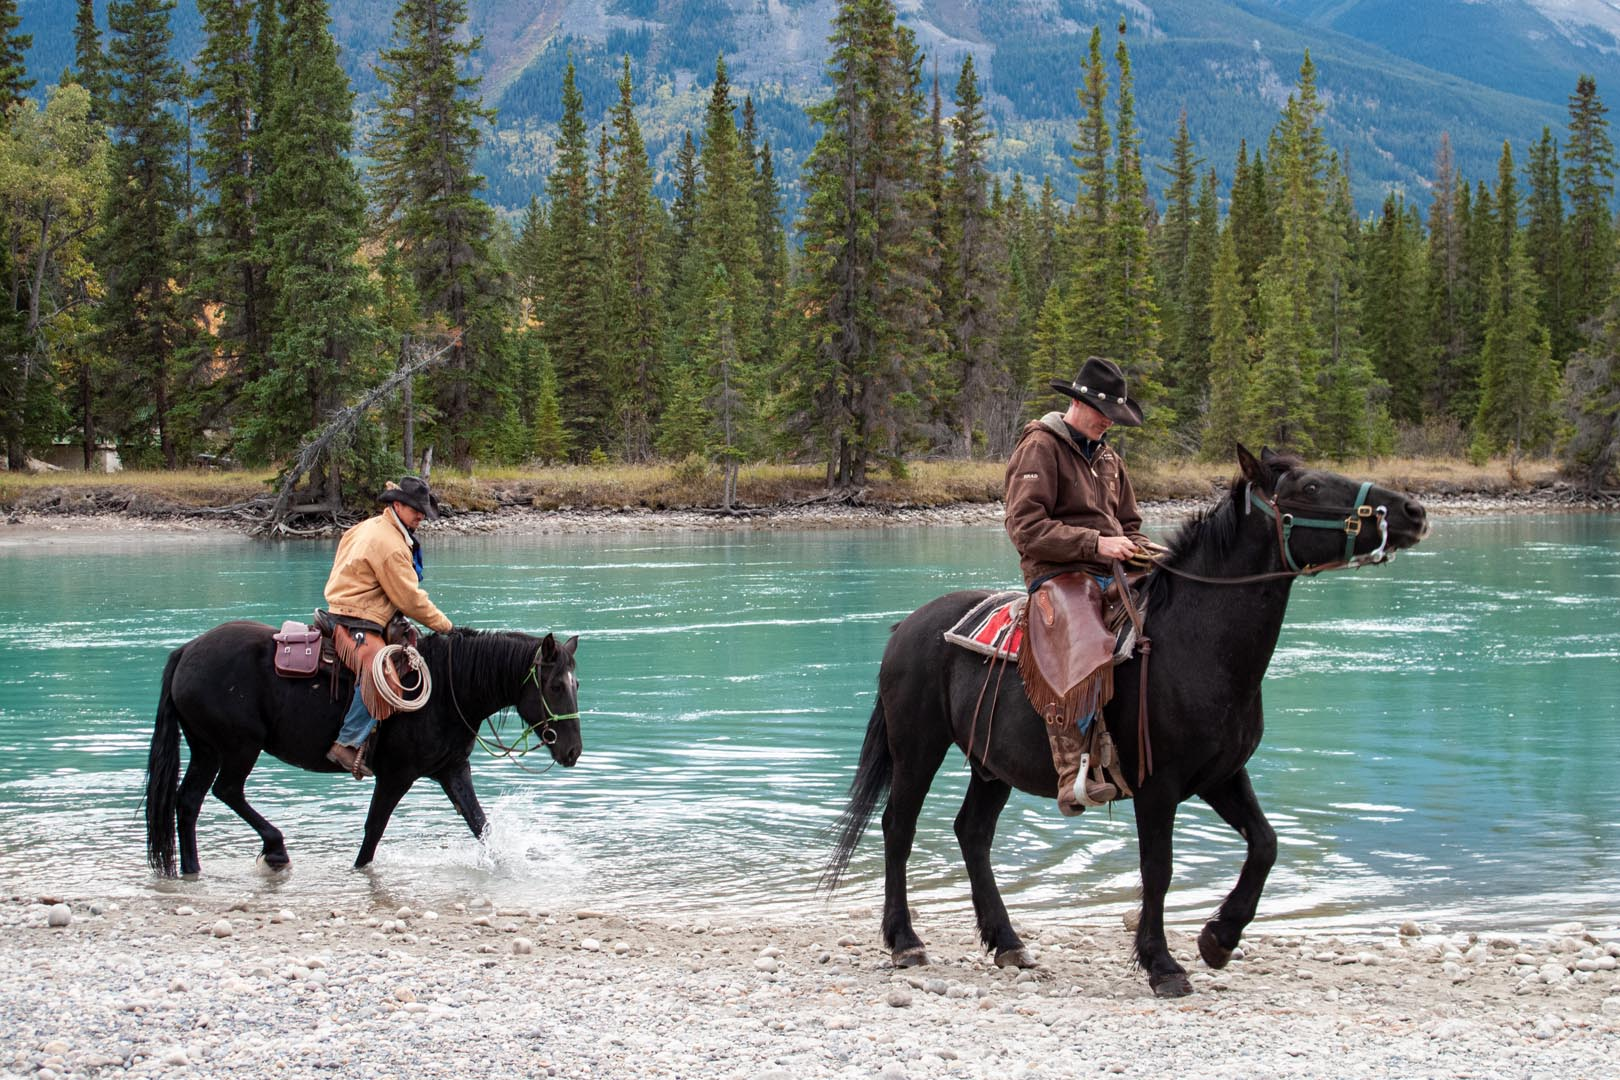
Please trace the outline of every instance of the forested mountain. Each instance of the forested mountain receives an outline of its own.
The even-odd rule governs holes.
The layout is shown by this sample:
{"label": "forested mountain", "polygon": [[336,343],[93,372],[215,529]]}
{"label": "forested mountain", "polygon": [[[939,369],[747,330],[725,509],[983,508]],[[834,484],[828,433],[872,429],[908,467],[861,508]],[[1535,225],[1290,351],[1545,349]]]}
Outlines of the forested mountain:
{"label": "forested mountain", "polygon": [[[1068,165],[1085,37],[1092,25],[1128,15],[1138,78],[1138,110],[1148,165],[1167,164],[1177,118],[1185,108],[1204,156],[1226,174],[1241,140],[1269,127],[1308,46],[1318,66],[1327,140],[1349,157],[1353,193],[1365,212],[1392,187],[1415,195],[1427,185],[1439,133],[1448,132],[1460,171],[1473,176],[1491,172],[1503,141],[1562,124],[1566,97],[1576,73],[1587,72],[1604,88],[1620,82],[1620,14],[1605,0],[1013,0],[994,3],[916,0],[899,13],[947,88],[968,53],[974,57],[995,139],[987,163],[993,173],[1053,176],[1060,194],[1073,194],[1074,177]],[[509,212],[523,207],[553,165],[561,73],[572,52],[588,127],[598,130],[614,100],[622,55],[631,56],[659,193],[671,194],[676,153],[683,131],[700,128],[715,56],[724,52],[735,89],[754,96],[762,135],[771,141],[781,174],[794,177],[816,137],[802,109],[821,92],[835,3],[830,0],[470,0],[468,30],[483,39],[471,62],[497,118],[480,158],[492,204]],[[372,68],[388,33],[391,5],[359,0],[333,0],[333,31],[362,108],[379,90]],[[22,0],[22,30],[35,36],[27,65],[32,72],[58,72],[71,63],[74,0]],[[177,56],[194,56],[202,38],[195,0],[180,0],[171,17]],[[1162,192],[1163,172],[1149,167],[1149,185]]]}

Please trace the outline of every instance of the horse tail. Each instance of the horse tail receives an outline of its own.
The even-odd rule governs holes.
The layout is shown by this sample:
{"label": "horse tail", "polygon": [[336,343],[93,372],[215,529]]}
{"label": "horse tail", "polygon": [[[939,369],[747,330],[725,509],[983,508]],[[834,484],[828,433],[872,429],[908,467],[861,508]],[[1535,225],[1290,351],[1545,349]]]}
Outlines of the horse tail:
{"label": "horse tail", "polygon": [[145,804],[148,861],[151,867],[167,877],[176,877],[175,866],[178,819],[177,810],[180,767],[178,714],[172,697],[172,679],[184,652],[183,646],[171,652],[162,677],[161,693],[149,755]]}
{"label": "horse tail", "polygon": [[893,760],[889,749],[886,717],[882,697],[878,694],[864,740],[856,772],[849,789],[849,801],[833,828],[837,835],[834,850],[820,878],[817,891],[833,892],[837,888],[857,844],[877,804],[889,790],[893,775]]}

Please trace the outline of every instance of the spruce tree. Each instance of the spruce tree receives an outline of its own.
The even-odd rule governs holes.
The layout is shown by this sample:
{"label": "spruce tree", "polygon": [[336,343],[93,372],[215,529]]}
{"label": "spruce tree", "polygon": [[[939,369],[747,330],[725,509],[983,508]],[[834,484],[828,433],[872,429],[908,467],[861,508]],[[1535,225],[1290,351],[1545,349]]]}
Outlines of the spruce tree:
{"label": "spruce tree", "polygon": [[1375,314],[1366,327],[1366,343],[1374,370],[1394,391],[1389,410],[1397,421],[1411,425],[1420,421],[1432,386],[1425,351],[1418,347],[1423,327],[1420,318],[1424,292],[1419,286],[1420,269],[1416,262],[1419,238],[1410,228],[1405,202],[1393,194],[1387,195],[1380,215],[1366,238],[1365,248],[1367,309]]}
{"label": "spruce tree", "polygon": [[[1104,354],[1115,358],[1130,375],[1133,397],[1153,409],[1149,424],[1130,441],[1134,447],[1162,451],[1166,433],[1176,425],[1174,410],[1164,398],[1159,347],[1160,331],[1148,225],[1152,212],[1142,171],[1140,141],[1134,114],[1134,81],[1126,38],[1127,24],[1122,17],[1117,26],[1118,37],[1115,58],[1119,73],[1117,96],[1117,149],[1114,172],[1114,202],[1110,209],[1107,273],[1110,299]],[[1128,436],[1122,431],[1117,441],[1123,444]]]}
{"label": "spruce tree", "polygon": [[0,0],[0,126],[5,125],[5,114],[14,105],[22,103],[36,82],[26,77],[26,53],[33,43],[32,35],[17,33],[20,22],[17,0]]}
{"label": "spruce tree", "polygon": [[113,0],[108,9],[110,42],[107,59],[108,119],[112,135],[110,182],[102,246],[97,262],[103,268],[105,295],[99,311],[105,353],[122,359],[131,377],[120,414],[112,419],[118,430],[121,457],[130,465],[152,464],[154,457],[167,467],[176,468],[188,438],[172,421],[177,395],[174,367],[176,353],[185,343],[188,330],[171,284],[179,275],[178,236],[184,187],[176,159],[183,132],[172,111],[180,98],[183,75],[169,55],[171,0]]}
{"label": "spruce tree", "polygon": [[91,118],[99,122],[104,119],[105,111],[104,104],[106,92],[104,73],[105,62],[100,31],[96,22],[94,0],[77,0],[74,30],[74,65],[62,75],[62,83],[75,83],[85,88],[91,95]]}
{"label": "spruce tree", "polygon": [[1516,238],[1506,260],[1492,271],[1487,294],[1489,298],[1481,363],[1479,403],[1475,418],[1474,456],[1478,459],[1506,450],[1510,469],[1514,474],[1523,455],[1548,448],[1555,431],[1554,408],[1558,387],[1548,331],[1539,322],[1537,285],[1522,235]]}
{"label": "spruce tree", "polygon": [[[1320,257],[1324,267],[1323,314],[1323,360],[1317,395],[1315,443],[1319,452],[1340,460],[1361,456],[1371,463],[1377,453],[1389,450],[1393,432],[1387,409],[1388,383],[1376,375],[1361,336],[1363,299],[1369,292],[1364,279],[1361,230],[1347,175],[1334,156],[1329,162],[1330,195]],[[1403,239],[1400,255],[1402,266],[1416,268],[1418,220],[1401,213],[1399,234]],[[1408,303],[1400,313],[1409,340],[1415,340],[1417,325]]]}
{"label": "spruce tree", "polygon": [[[371,297],[365,274],[356,257],[365,226],[365,198],[351,156],[353,95],[329,29],[330,18],[325,0],[284,0],[272,60],[271,96],[258,139],[277,166],[266,178],[260,224],[268,243],[267,283],[272,300],[270,320],[273,327],[267,368],[248,389],[254,412],[248,431],[257,457],[284,458],[376,373],[370,369],[374,329],[367,310]],[[341,498],[342,470],[329,463],[324,475],[326,499]],[[375,477],[354,476],[355,488],[368,486]]]}
{"label": "spruce tree", "polygon": [[1208,460],[1231,460],[1237,444],[1251,437],[1252,426],[1249,415],[1252,375],[1251,368],[1252,346],[1249,336],[1245,294],[1234,232],[1230,226],[1219,235],[1210,288],[1209,319],[1211,330],[1209,392],[1209,404],[1202,420],[1201,454]]}
{"label": "spruce tree", "polygon": [[201,99],[192,113],[202,129],[202,145],[195,161],[208,199],[199,211],[199,263],[191,285],[198,300],[218,311],[216,338],[210,345],[226,371],[226,386],[234,390],[264,373],[269,340],[268,311],[270,302],[265,285],[264,248],[256,212],[263,199],[264,175],[255,168],[255,129],[259,124],[257,114],[267,106],[258,99],[252,28],[255,0],[199,0],[205,40],[197,59],[193,84]]}
{"label": "spruce tree", "polygon": [[1541,319],[1551,333],[1555,363],[1560,367],[1578,345],[1577,328],[1567,311],[1570,261],[1564,217],[1558,146],[1549,128],[1544,127],[1540,141],[1532,145],[1526,170],[1529,182],[1526,231],[1527,247],[1538,282],[1541,299]]}
{"label": "spruce tree", "polygon": [[380,53],[375,72],[382,84],[375,133],[367,149],[372,160],[372,195],[391,240],[402,248],[414,276],[425,317],[441,319],[458,336],[447,361],[433,377],[439,424],[455,465],[469,468],[475,440],[494,435],[485,423],[504,414],[506,403],[498,398],[502,314],[500,268],[491,245],[494,228],[493,212],[476,194],[484,179],[472,169],[484,125],[493,115],[477,98],[478,78],[462,74],[482,40],[463,36],[467,20],[465,0],[402,0],[394,16],[391,45]]}
{"label": "spruce tree", "polygon": [[562,92],[563,114],[559,131],[556,164],[546,183],[550,199],[549,232],[551,240],[541,315],[548,353],[555,370],[564,406],[564,422],[575,450],[601,448],[612,403],[601,363],[601,313],[592,310],[594,284],[600,271],[591,225],[589,157],[582,99],[575,82],[574,66],[571,59],[564,73]]}
{"label": "spruce tree", "polygon": [[1021,394],[1014,395],[1000,357],[996,329],[1003,316],[1001,245],[988,202],[988,173],[985,158],[989,133],[971,53],[964,59],[955,93],[954,140],[950,161],[950,174],[943,193],[945,232],[942,302],[950,344],[951,384],[956,392],[953,420],[959,452],[972,457],[978,444],[1006,446],[1021,419]]}
{"label": "spruce tree", "polygon": [[1567,297],[1568,317],[1579,326],[1600,313],[1608,295],[1615,261],[1615,236],[1613,213],[1615,158],[1606,115],[1608,110],[1599,97],[1594,78],[1582,74],[1569,101],[1569,133],[1565,148],[1564,178],[1569,198],[1570,289]]}
{"label": "spruce tree", "polygon": [[[1165,378],[1171,402],[1178,413],[1195,402],[1184,400],[1183,383],[1198,381],[1196,376],[1188,380],[1183,370],[1188,360],[1183,354],[1192,333],[1188,325],[1196,319],[1200,304],[1188,295],[1187,276],[1193,248],[1201,158],[1196,158],[1184,108],[1178,119],[1170,166],[1157,166],[1167,177],[1165,211],[1154,237],[1154,251],[1159,292],[1158,307],[1164,344]],[[1207,304],[1207,278],[1203,300]]]}
{"label": "spruce tree", "polygon": [[1213,277],[1220,239],[1220,216],[1215,172],[1212,168],[1201,177],[1190,238],[1188,258],[1182,272],[1179,324],[1179,337],[1174,346],[1177,359],[1167,397],[1182,426],[1193,432],[1197,431],[1208,402],[1212,342],[1211,303]]}
{"label": "spruce tree", "polygon": [[1427,247],[1425,273],[1425,343],[1431,375],[1428,393],[1421,407],[1426,418],[1445,415],[1450,397],[1456,391],[1454,373],[1469,349],[1465,317],[1466,297],[1465,280],[1464,223],[1468,218],[1469,187],[1456,173],[1449,137],[1443,133],[1437,154],[1427,226]]}
{"label": "spruce tree", "polygon": [[916,420],[915,378],[938,357],[937,256],[928,230],[932,206],[926,187],[927,129],[920,86],[920,64],[911,32],[900,26],[889,0],[844,0],[835,19],[829,63],[831,97],[810,110],[823,132],[806,164],[803,281],[795,308],[820,314],[804,321],[804,335],[789,382],[804,448],[825,458],[830,486],[863,485],[872,460],[896,462]]}
{"label": "spruce tree", "polygon": [[615,421],[621,437],[623,455],[636,462],[650,456],[657,419],[664,340],[665,257],[662,242],[665,226],[662,207],[653,194],[653,174],[634,109],[630,58],[625,57],[619,86],[620,97],[611,114],[614,161],[610,211],[607,226],[615,286],[605,325],[612,339],[610,369]]}

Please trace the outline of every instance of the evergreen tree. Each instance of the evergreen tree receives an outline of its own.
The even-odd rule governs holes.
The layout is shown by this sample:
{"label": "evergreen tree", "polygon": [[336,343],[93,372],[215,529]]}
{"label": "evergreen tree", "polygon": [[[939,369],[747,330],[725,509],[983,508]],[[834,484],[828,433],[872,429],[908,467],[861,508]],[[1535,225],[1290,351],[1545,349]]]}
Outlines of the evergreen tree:
{"label": "evergreen tree", "polygon": [[1465,281],[1464,223],[1468,220],[1469,187],[1457,177],[1449,137],[1443,133],[1437,155],[1427,226],[1427,246],[1425,276],[1425,346],[1428,352],[1429,388],[1420,410],[1426,416],[1443,415],[1456,388],[1455,372],[1470,350],[1465,315],[1467,304]]}
{"label": "evergreen tree", "polygon": [[[1159,343],[1160,332],[1148,226],[1152,212],[1141,167],[1140,141],[1134,115],[1134,82],[1126,39],[1127,24],[1122,17],[1117,26],[1118,36],[1115,57],[1119,71],[1117,137],[1114,177],[1115,198],[1109,218],[1110,250],[1106,268],[1111,293],[1104,355],[1116,358],[1130,372],[1133,395],[1146,406],[1154,406],[1148,426],[1131,440],[1133,446],[1162,447],[1164,434],[1177,423],[1173,408],[1164,400]],[[1116,442],[1123,444],[1128,437],[1122,432]]]}
{"label": "evergreen tree", "polygon": [[653,174],[633,105],[633,85],[629,60],[626,56],[619,85],[620,97],[612,113],[614,164],[608,228],[614,287],[606,314],[608,331],[612,336],[610,365],[615,420],[621,436],[624,457],[641,461],[650,455],[658,408],[662,353],[665,282],[662,243],[664,224],[662,208],[653,194]]}
{"label": "evergreen tree", "polygon": [[1217,256],[1212,272],[1209,309],[1211,331],[1210,356],[1210,401],[1203,420],[1201,446],[1204,458],[1225,461],[1234,455],[1237,444],[1251,437],[1252,425],[1249,414],[1252,376],[1251,369],[1252,346],[1249,335],[1243,283],[1234,230],[1230,226],[1218,237]]}
{"label": "evergreen tree", "polygon": [[[266,370],[247,389],[254,409],[247,431],[256,456],[279,458],[289,454],[368,380],[374,329],[366,311],[371,298],[363,269],[355,260],[365,227],[365,196],[351,159],[353,95],[329,29],[330,18],[325,0],[284,0],[272,60],[271,96],[259,138],[276,167],[265,179],[261,226],[269,245],[266,280],[272,300],[270,319],[273,328]],[[327,500],[341,499],[342,471],[330,462],[323,475]],[[355,488],[371,478],[355,476]]]}
{"label": "evergreen tree", "polygon": [[1523,237],[1516,238],[1506,261],[1492,270],[1488,290],[1489,301],[1481,361],[1479,406],[1475,418],[1474,453],[1477,459],[1506,449],[1511,471],[1515,471],[1523,455],[1548,448],[1555,430],[1554,406],[1558,387],[1549,334],[1539,322],[1537,287]]}
{"label": "evergreen tree", "polygon": [[955,93],[954,142],[950,160],[950,174],[943,193],[945,233],[942,302],[951,349],[951,384],[957,393],[953,418],[961,453],[972,457],[977,445],[987,445],[993,439],[998,447],[1007,447],[1021,419],[1022,394],[1013,394],[1000,359],[996,329],[1002,317],[1002,252],[988,200],[988,173],[985,156],[989,133],[971,53],[964,59]]}
{"label": "evergreen tree", "polygon": [[890,0],[844,0],[835,19],[828,68],[833,94],[810,111],[823,132],[806,165],[803,278],[797,309],[820,313],[804,322],[806,334],[789,379],[806,449],[825,457],[830,485],[862,485],[872,459],[895,461],[915,416],[914,377],[938,356],[937,258],[928,228],[932,207],[926,187],[927,136],[920,85],[920,65],[911,33],[899,24]]}
{"label": "evergreen tree", "polygon": [[1207,283],[1202,305],[1188,294],[1187,277],[1192,256],[1197,215],[1195,200],[1199,195],[1199,167],[1203,160],[1195,156],[1184,108],[1178,119],[1176,136],[1172,144],[1172,165],[1157,167],[1169,176],[1165,192],[1166,208],[1155,235],[1156,278],[1160,288],[1158,305],[1164,346],[1164,376],[1172,406],[1180,413],[1190,404],[1196,409],[1196,401],[1186,402],[1183,387],[1189,381],[1197,383],[1197,376],[1189,380],[1184,371],[1187,361],[1184,352],[1193,334],[1189,324],[1197,319],[1202,306],[1207,304]]}
{"label": "evergreen tree", "polygon": [[1166,375],[1171,381],[1168,393],[1168,401],[1190,436],[1196,436],[1208,402],[1213,330],[1211,322],[1211,302],[1214,270],[1220,242],[1220,218],[1215,171],[1211,168],[1200,180],[1186,263],[1182,271],[1180,294],[1179,336],[1174,345],[1175,369]]}
{"label": "evergreen tree", "polygon": [[[1324,312],[1324,356],[1318,390],[1314,441],[1320,451],[1341,461],[1359,455],[1371,462],[1377,453],[1389,450],[1393,432],[1386,405],[1390,385],[1376,375],[1361,336],[1363,298],[1368,292],[1361,269],[1365,262],[1361,250],[1361,232],[1347,175],[1334,158],[1329,168],[1332,187],[1322,251],[1325,287],[1321,300]],[[1410,278],[1417,271],[1419,222],[1415,215],[1399,214],[1400,258],[1403,278]],[[1419,323],[1408,314],[1410,303],[1403,297],[1401,317],[1407,326],[1406,338],[1415,341]]]}
{"label": "evergreen tree", "polygon": [[91,118],[98,122],[104,119],[104,102],[106,92],[104,74],[105,59],[103,53],[100,31],[95,20],[94,0],[77,0],[74,30],[74,66],[62,74],[62,84],[75,83],[85,88],[91,95]]}
{"label": "evergreen tree", "polygon": [[1561,368],[1567,358],[1577,346],[1577,327],[1567,313],[1569,265],[1568,240],[1565,229],[1558,146],[1545,126],[1540,141],[1532,145],[1527,168],[1529,186],[1526,241],[1541,296],[1541,320],[1551,333],[1555,363]]}
{"label": "evergreen tree", "polygon": [[538,385],[533,420],[533,454],[542,464],[551,464],[566,460],[569,452],[569,433],[563,421],[558,380],[553,366],[542,343],[539,349],[540,355]]}
{"label": "evergreen tree", "polygon": [[1497,236],[1493,257],[1498,264],[1505,265],[1520,231],[1521,201],[1518,192],[1510,143],[1504,140],[1498,164],[1498,176],[1493,198]]}
{"label": "evergreen tree", "polygon": [[171,285],[179,273],[178,244],[183,188],[176,157],[183,132],[172,111],[180,97],[183,76],[168,54],[171,37],[169,16],[174,0],[114,0],[107,8],[111,37],[107,60],[108,118],[112,134],[109,191],[99,265],[103,266],[105,297],[99,311],[105,353],[122,361],[131,376],[121,415],[111,418],[118,429],[121,458],[133,466],[153,462],[152,436],[156,435],[156,456],[169,468],[177,467],[186,439],[172,422],[177,388],[173,381],[175,354],[185,343],[187,328]]}
{"label": "evergreen tree", "polygon": [[605,424],[612,408],[601,362],[601,313],[592,310],[593,286],[600,271],[591,229],[589,162],[582,99],[575,82],[572,60],[565,71],[562,93],[563,107],[556,166],[546,182],[550,199],[549,232],[551,239],[541,315],[547,348],[565,405],[564,421],[573,446],[581,451],[601,447],[605,441]]}
{"label": "evergreen tree", "polygon": [[21,104],[35,84],[34,80],[26,78],[26,53],[33,43],[32,35],[17,33],[20,22],[17,0],[0,0],[0,127],[6,123],[5,116],[13,105]]}
{"label": "evergreen tree", "polygon": [[1421,269],[1416,260],[1420,238],[1410,226],[1406,205],[1396,194],[1386,196],[1381,215],[1366,238],[1367,309],[1376,315],[1368,322],[1365,338],[1373,369],[1393,389],[1390,411],[1397,421],[1410,424],[1420,421],[1431,383],[1425,351],[1418,346],[1424,327],[1420,320],[1424,291],[1419,286]]}
{"label": "evergreen tree", "polygon": [[264,175],[255,169],[254,132],[262,104],[257,100],[252,27],[255,0],[198,0],[206,40],[197,58],[194,85],[201,98],[193,113],[202,128],[202,146],[196,162],[205,191],[213,197],[199,211],[199,264],[191,286],[199,300],[217,310],[216,340],[210,344],[227,375],[215,388],[232,395],[264,373],[269,340],[268,311],[270,301],[265,288],[264,245],[259,235],[257,208],[263,197]]}
{"label": "evergreen tree", "polygon": [[1615,260],[1615,237],[1613,207],[1615,165],[1614,148],[1608,131],[1607,108],[1598,96],[1594,78],[1583,74],[1578,80],[1575,94],[1569,98],[1569,134],[1565,149],[1565,178],[1570,204],[1569,228],[1570,276],[1567,306],[1569,320],[1580,326],[1601,311],[1609,291]]}
{"label": "evergreen tree", "polygon": [[465,0],[402,0],[393,20],[393,45],[380,53],[375,72],[383,88],[368,154],[373,159],[372,194],[393,241],[400,245],[412,270],[425,317],[442,319],[457,336],[448,360],[434,377],[438,420],[456,465],[469,468],[475,440],[495,434],[486,422],[504,416],[508,404],[499,398],[497,371],[500,365],[502,272],[491,246],[494,214],[476,194],[483,178],[473,171],[482,126],[494,116],[476,96],[479,79],[462,74],[482,40],[462,36],[467,20]]}
{"label": "evergreen tree", "polygon": [[1620,290],[1611,298],[1605,313],[1602,332],[1589,346],[1572,357],[1564,373],[1562,398],[1569,435],[1562,448],[1564,470],[1590,494],[1597,494],[1610,482],[1620,461]]}

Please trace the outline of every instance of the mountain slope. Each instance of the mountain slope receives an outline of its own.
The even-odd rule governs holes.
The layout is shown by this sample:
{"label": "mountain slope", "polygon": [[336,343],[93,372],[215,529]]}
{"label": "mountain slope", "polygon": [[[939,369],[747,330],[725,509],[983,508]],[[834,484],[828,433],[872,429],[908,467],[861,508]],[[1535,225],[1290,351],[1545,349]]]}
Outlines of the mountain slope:
{"label": "mountain slope", "polygon": [[[1116,18],[1129,18],[1139,111],[1150,162],[1163,162],[1177,118],[1184,108],[1201,152],[1226,181],[1240,138],[1262,147],[1308,47],[1318,68],[1329,141],[1349,155],[1357,197],[1368,207],[1392,186],[1420,196],[1442,131],[1449,132],[1465,175],[1490,178],[1504,138],[1522,152],[1545,124],[1562,131],[1565,100],[1581,70],[1595,74],[1602,93],[1620,83],[1620,12],[1610,0],[1006,0],[901,0],[902,16],[937,69],[947,104],[963,55],[973,53],[998,132],[996,167],[1036,177],[1049,173],[1066,194],[1074,189],[1068,153],[1077,115],[1075,88],[1090,27],[1101,23],[1110,55]],[[562,68],[572,53],[590,117],[599,123],[613,97],[621,55],[630,54],[639,80],[649,147],[666,171],[684,128],[697,126],[715,55],[724,52],[734,84],[754,94],[782,176],[791,180],[815,138],[802,106],[822,94],[832,0],[471,0],[470,29],[484,38],[478,61],[486,101],[500,110],[484,159],[491,201],[510,210],[525,204],[550,166]],[[369,68],[388,37],[392,6],[359,0],[332,0],[334,28],[363,106],[377,86]],[[42,84],[51,82],[71,57],[72,0],[22,0],[23,29],[36,35],[29,66]],[[176,51],[191,56],[199,43],[195,7],[183,0],[175,13]]]}

